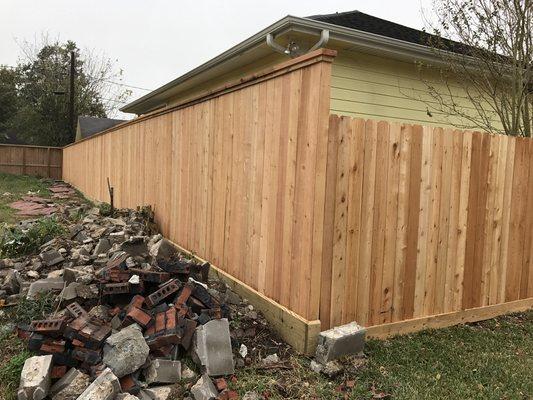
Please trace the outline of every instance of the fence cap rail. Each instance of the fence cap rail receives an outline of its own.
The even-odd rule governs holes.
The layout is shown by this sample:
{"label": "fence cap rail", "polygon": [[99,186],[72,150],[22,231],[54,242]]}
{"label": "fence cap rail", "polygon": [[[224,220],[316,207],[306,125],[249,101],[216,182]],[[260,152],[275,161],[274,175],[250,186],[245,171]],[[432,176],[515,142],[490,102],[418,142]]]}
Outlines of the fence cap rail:
{"label": "fence cap rail", "polygon": [[0,147],[5,147],[24,148],[34,148],[49,149],[53,149],[62,150],[63,148],[64,147],[52,146],[46,146],[30,145],[10,144],[6,144],[0,143]]}

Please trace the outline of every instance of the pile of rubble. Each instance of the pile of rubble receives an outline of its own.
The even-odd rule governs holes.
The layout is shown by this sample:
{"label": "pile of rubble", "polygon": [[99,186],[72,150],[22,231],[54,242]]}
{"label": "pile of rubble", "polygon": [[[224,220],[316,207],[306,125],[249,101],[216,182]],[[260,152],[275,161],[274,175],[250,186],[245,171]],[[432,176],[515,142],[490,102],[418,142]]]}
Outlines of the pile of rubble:
{"label": "pile of rubble", "polygon": [[[207,286],[209,265],[183,254],[170,242],[157,233],[151,210],[146,208],[135,211],[119,210],[113,218],[100,215],[99,209],[81,205],[65,208],[64,212],[70,214],[82,212],[86,215],[79,223],[70,225],[67,237],[57,238],[43,245],[39,256],[12,260],[0,260],[0,268],[4,281],[0,295],[8,305],[24,297],[31,299],[49,292],[57,292],[57,310],[45,320],[38,320],[17,327],[19,337],[27,340],[28,348],[39,355],[28,358],[22,370],[18,399],[87,400],[162,400],[175,398],[173,383],[190,381],[179,398],[188,396],[197,400],[237,398],[237,394],[229,389],[225,378],[234,374],[235,364],[231,341],[247,332],[230,332],[228,320],[232,314],[224,302],[236,303],[229,291],[224,293]],[[241,344],[238,362],[243,366],[247,348]],[[183,361],[192,359],[198,368],[189,369]],[[246,312],[255,313],[250,305]],[[201,371],[199,377],[193,369]]]}

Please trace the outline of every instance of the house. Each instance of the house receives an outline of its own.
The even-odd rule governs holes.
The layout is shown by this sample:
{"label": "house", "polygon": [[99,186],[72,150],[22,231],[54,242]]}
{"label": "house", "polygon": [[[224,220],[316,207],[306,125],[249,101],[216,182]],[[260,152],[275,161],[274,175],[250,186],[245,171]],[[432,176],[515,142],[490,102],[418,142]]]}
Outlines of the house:
{"label": "house", "polygon": [[[291,56],[301,54],[316,45],[336,50],[338,54],[333,63],[332,72],[330,109],[333,114],[433,125],[449,126],[455,123],[469,124],[454,117],[448,117],[432,106],[433,98],[427,93],[428,84],[447,97],[449,88],[441,79],[437,68],[420,68],[421,63],[427,66],[439,67],[439,58],[434,49],[427,46],[429,34],[357,11],[320,15],[303,18],[291,16],[285,17],[202,65],[123,107],[121,111],[140,115],[178,104],[217,87],[285,61]],[[456,43],[453,51],[460,52],[462,47]],[[460,87],[453,87],[454,92],[460,95]],[[464,107],[474,109],[465,101]]]}
{"label": "house", "polygon": [[79,116],[77,125],[75,141],[78,141],[115,126],[121,123],[126,122],[126,120],[106,118],[95,117],[87,116]]}

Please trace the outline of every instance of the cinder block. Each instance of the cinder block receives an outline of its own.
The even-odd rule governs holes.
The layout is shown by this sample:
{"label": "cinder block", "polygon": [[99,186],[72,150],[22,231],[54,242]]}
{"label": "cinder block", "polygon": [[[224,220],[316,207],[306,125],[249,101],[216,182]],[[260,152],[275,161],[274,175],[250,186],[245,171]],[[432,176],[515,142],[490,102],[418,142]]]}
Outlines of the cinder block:
{"label": "cinder block", "polygon": [[153,359],[150,363],[146,369],[144,370],[144,374],[147,384],[158,383],[174,383],[178,382],[181,378],[181,362],[163,359]]}
{"label": "cinder block", "polygon": [[25,362],[21,374],[21,379],[18,394],[18,400],[42,400],[47,396],[50,388],[52,364],[52,358],[51,354],[46,356],[36,356],[28,358]]}
{"label": "cinder block", "polygon": [[318,338],[318,343],[316,351],[315,358],[320,363],[325,364],[330,361],[334,360],[347,355],[356,355],[361,354],[364,348],[366,329],[354,322],[337,327],[321,332]]}

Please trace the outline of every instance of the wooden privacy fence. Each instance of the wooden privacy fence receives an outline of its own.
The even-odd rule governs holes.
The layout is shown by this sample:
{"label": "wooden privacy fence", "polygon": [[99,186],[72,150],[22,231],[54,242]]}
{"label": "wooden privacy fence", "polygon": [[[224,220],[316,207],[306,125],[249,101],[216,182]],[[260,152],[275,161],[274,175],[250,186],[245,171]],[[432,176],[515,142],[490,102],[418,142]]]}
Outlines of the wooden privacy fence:
{"label": "wooden privacy fence", "polygon": [[[533,213],[528,210],[533,198],[533,140],[329,116],[331,62],[336,53],[324,48],[220,88],[185,103],[137,119],[64,148],[63,177],[93,199],[108,201],[107,177],[115,189],[115,202],[118,207],[154,206],[156,218],[164,234],[180,246],[211,262],[220,275],[261,309],[283,337],[301,351],[313,352],[319,330],[354,320],[368,327],[373,336],[430,326],[428,318],[450,324],[532,306],[533,278],[530,260],[533,255]],[[461,314],[465,310],[478,310],[473,314]]]}
{"label": "wooden privacy fence", "polygon": [[[330,120],[327,189],[329,207],[326,237],[334,239],[324,247],[320,319],[324,327],[335,326],[355,320],[366,326],[372,326],[500,304],[533,297],[533,210],[533,140],[499,135],[341,117],[332,114]],[[517,304],[522,307],[533,302],[527,301]],[[456,322],[460,322],[461,314],[457,314]]]}
{"label": "wooden privacy fence", "polygon": [[55,179],[62,179],[62,148],[54,147],[29,146],[25,145],[10,145],[0,144],[0,172],[22,175],[30,175]]}

